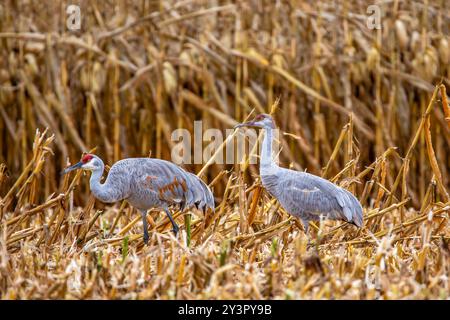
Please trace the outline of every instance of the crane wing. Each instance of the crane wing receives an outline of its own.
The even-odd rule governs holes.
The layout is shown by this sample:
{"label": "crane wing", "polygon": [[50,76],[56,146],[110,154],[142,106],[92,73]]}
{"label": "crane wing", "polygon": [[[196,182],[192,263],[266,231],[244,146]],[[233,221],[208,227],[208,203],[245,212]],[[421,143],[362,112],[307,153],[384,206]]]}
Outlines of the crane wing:
{"label": "crane wing", "polygon": [[354,222],[357,226],[362,226],[362,210],[361,206],[355,197],[348,191],[322,178],[303,172],[290,172],[280,178],[278,198],[282,206],[291,214],[306,218],[305,220],[318,220],[321,215],[330,219],[335,219],[344,220],[348,222]]}
{"label": "crane wing", "polygon": [[204,210],[208,207],[214,210],[214,199],[211,192],[204,182],[198,177],[186,171],[180,167],[170,162],[164,160],[148,158],[140,158],[133,160],[140,162],[139,168],[140,172],[136,174],[139,178],[138,184],[142,187],[156,193],[160,200],[168,203],[179,204],[183,207],[189,207],[196,205],[199,209]]}

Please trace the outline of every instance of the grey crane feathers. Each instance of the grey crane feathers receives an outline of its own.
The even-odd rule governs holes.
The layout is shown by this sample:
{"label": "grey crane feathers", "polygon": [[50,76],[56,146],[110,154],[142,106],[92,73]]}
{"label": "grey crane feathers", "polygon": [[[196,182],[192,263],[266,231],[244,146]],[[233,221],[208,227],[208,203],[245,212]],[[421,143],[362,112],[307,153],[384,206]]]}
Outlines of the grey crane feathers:
{"label": "grey crane feathers", "polygon": [[208,208],[214,211],[214,198],[212,193],[209,187],[197,176],[191,173],[186,172],[189,178],[192,186],[191,191],[193,194],[194,203],[198,209],[204,211]]}
{"label": "grey crane feathers", "polygon": [[[111,185],[117,188],[119,184],[122,191],[121,196],[129,201],[134,206],[140,209],[150,206],[149,202],[153,202],[155,206],[159,206],[179,204],[187,208],[194,206],[196,202],[207,203],[209,208],[214,209],[214,199],[211,192],[201,179],[170,162],[164,160],[149,158],[128,158],[117,162],[113,165],[105,182],[105,185]],[[115,197],[113,200],[118,201]],[[95,194],[96,190],[92,190]]]}
{"label": "grey crane feathers", "polygon": [[[342,220],[353,223],[359,227],[362,225],[362,207],[352,194],[348,191],[322,178],[306,173],[289,170],[290,172],[284,172],[280,177],[280,181],[277,189],[283,191],[278,193],[278,199],[281,205],[289,212],[296,216],[305,220],[319,220],[321,215],[325,218]],[[303,219],[305,216],[309,219]]]}
{"label": "grey crane feathers", "polygon": [[101,201],[109,203],[125,200],[143,213],[144,227],[144,240],[148,240],[145,217],[146,211],[151,208],[160,208],[166,212],[174,227],[174,232],[178,229],[167,208],[173,205],[179,205],[182,210],[195,206],[205,212],[208,209],[214,210],[214,198],[210,189],[200,178],[186,171],[180,167],[168,161],[151,158],[129,158],[118,161],[112,166],[104,183],[100,182],[104,169],[104,165],[101,159],[94,155],[85,155],[78,164],[64,170],[65,173],[76,169],[91,170],[90,188],[95,197]]}
{"label": "grey crane feathers", "polygon": [[363,225],[363,211],[359,202],[352,193],[336,185],[325,179],[308,173],[291,170],[279,167],[273,160],[272,153],[272,141],[273,137],[272,132],[275,127],[274,121],[270,115],[264,114],[259,114],[251,121],[237,125],[235,128],[246,126],[257,127],[265,129],[265,134],[262,146],[260,169],[262,184],[271,195],[278,199],[281,205],[289,213],[301,219],[305,226],[305,231],[308,231],[308,222],[311,220],[318,220],[322,217],[330,219],[337,219],[346,221],[360,227]]}

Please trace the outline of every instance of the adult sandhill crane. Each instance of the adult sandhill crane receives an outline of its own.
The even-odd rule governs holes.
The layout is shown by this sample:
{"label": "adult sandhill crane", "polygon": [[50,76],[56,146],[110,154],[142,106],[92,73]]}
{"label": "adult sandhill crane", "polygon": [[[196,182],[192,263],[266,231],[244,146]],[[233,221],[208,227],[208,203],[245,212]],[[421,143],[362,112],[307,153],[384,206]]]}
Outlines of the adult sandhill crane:
{"label": "adult sandhill crane", "polygon": [[301,219],[307,235],[310,220],[319,220],[322,215],[325,218],[336,220],[343,220],[359,227],[363,225],[363,215],[362,208],[358,200],[348,191],[336,185],[325,179],[305,172],[301,172],[279,167],[274,161],[272,157],[272,149],[273,131],[275,128],[275,124],[271,116],[267,114],[259,114],[251,121],[237,125],[235,128],[244,127],[254,127],[263,128],[265,131],[260,160],[260,174],[263,185],[268,192],[279,201],[282,207],[290,214]]}
{"label": "adult sandhill crane", "polygon": [[73,170],[79,169],[92,171],[90,182],[90,188],[95,197],[102,202],[111,203],[125,199],[131,205],[141,212],[143,224],[143,235],[144,241],[147,245],[149,239],[146,215],[148,209],[153,208],[163,209],[172,223],[173,231],[176,235],[179,229],[172,217],[169,210],[170,205],[179,205],[182,211],[195,206],[204,212],[208,209],[214,210],[214,198],[208,186],[197,176],[168,161],[150,158],[129,158],[118,161],[112,166],[104,183],[100,183],[104,168],[104,163],[97,155],[87,154],[82,157],[80,162],[63,170],[64,174]]}

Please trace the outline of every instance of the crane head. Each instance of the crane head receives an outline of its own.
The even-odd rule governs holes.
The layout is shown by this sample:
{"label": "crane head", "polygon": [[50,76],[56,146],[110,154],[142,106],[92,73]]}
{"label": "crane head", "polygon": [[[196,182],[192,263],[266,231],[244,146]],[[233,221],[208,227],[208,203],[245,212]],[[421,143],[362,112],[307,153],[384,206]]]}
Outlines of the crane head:
{"label": "crane head", "polygon": [[234,128],[247,127],[268,128],[274,129],[275,127],[274,121],[272,117],[268,114],[258,114],[253,120],[236,125]]}
{"label": "crane head", "polygon": [[101,167],[101,165],[98,157],[92,154],[87,154],[83,156],[79,162],[63,170],[62,174],[65,174],[69,172],[77,169],[90,170],[96,170],[96,169]]}

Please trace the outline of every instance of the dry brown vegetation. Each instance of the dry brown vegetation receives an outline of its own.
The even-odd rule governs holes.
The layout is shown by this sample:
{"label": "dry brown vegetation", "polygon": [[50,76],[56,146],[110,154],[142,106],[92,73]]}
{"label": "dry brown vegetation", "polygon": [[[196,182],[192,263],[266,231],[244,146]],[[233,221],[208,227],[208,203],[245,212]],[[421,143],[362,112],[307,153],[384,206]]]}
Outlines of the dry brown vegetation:
{"label": "dry brown vegetation", "polygon": [[[67,1],[4,1],[0,4],[0,295],[1,299],[66,298],[191,299],[195,298],[294,299],[304,298],[361,299],[429,298],[446,299],[450,298],[450,197],[450,112],[447,95],[450,71],[449,31],[450,16],[449,1],[382,1],[382,29],[369,30],[366,26],[367,1],[212,1],[79,1],[82,14],[81,31],[68,31],[65,22]],[[89,195],[88,178],[82,174],[60,177],[59,170],[93,147],[109,166],[121,158],[149,155],[170,160],[170,133],[176,128],[192,129],[194,120],[203,119],[204,128],[230,128],[253,111],[274,113],[278,126],[283,130],[281,164],[321,175],[353,191],[364,206],[365,224],[360,231],[346,224],[329,221],[312,226],[313,245],[309,247],[301,226],[264,192],[258,179],[257,166],[193,165],[185,168],[202,176],[213,188],[217,206],[215,214],[204,217],[197,212],[173,214],[183,230],[177,240],[170,234],[170,222],[159,211],[149,214],[151,237],[148,246],[143,246],[140,217],[126,202],[105,206]],[[270,110],[278,96],[281,100],[276,110]]]}

